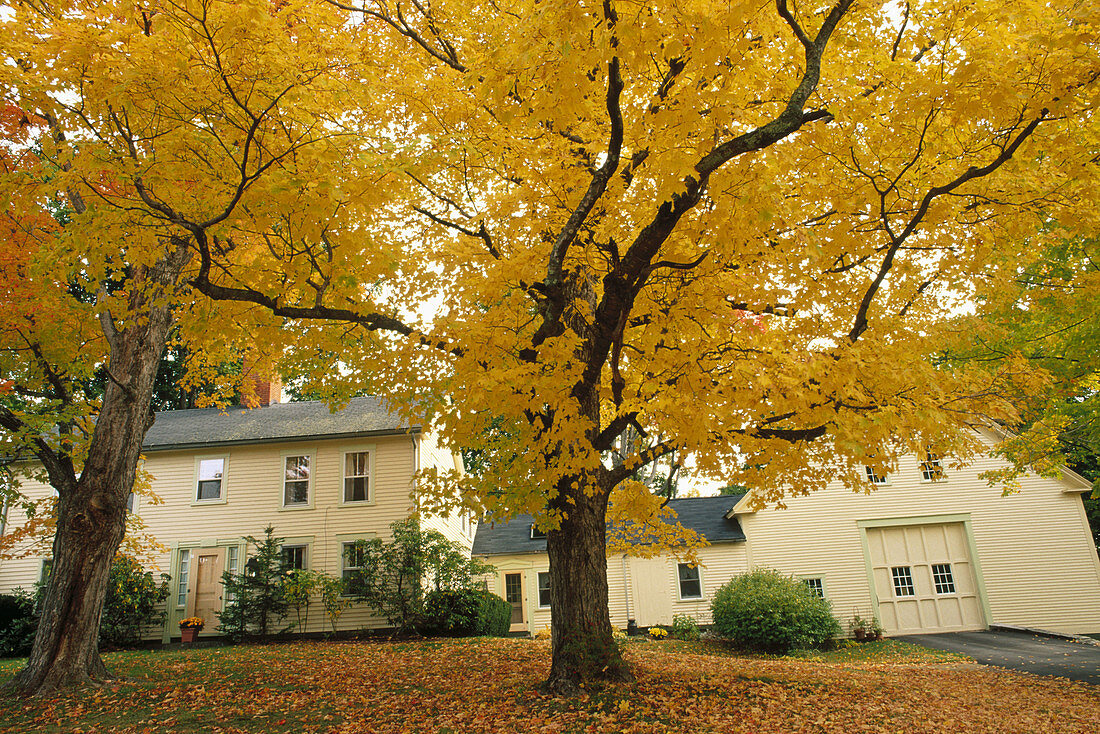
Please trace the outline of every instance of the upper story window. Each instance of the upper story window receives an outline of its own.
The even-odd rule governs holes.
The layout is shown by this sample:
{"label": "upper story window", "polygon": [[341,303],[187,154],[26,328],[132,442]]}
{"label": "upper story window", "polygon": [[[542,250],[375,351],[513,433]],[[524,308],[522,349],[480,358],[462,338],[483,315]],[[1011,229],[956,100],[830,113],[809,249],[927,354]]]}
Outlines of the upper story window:
{"label": "upper story window", "polygon": [[944,479],[945,475],[942,467],[940,454],[934,452],[930,449],[926,449],[924,453],[924,457],[920,464],[923,481],[939,481]]}
{"label": "upper story window", "polygon": [[222,499],[224,489],[223,485],[225,461],[223,457],[200,459],[198,463],[198,476],[196,494],[196,501],[218,501]]}
{"label": "upper story window", "polygon": [[536,524],[532,524],[531,528],[530,537],[533,539],[545,539],[547,535],[546,531],[542,529]]}
{"label": "upper story window", "polygon": [[343,501],[347,503],[371,501],[370,488],[370,451],[357,451],[344,453],[344,488]]}
{"label": "upper story window", "polygon": [[309,504],[309,496],[311,469],[311,457],[307,455],[284,456],[285,465],[283,506],[300,506]]}
{"label": "upper story window", "polygon": [[870,466],[865,466],[865,469],[868,481],[873,484],[880,485],[887,484],[887,478],[886,474],[878,474],[874,468]]}
{"label": "upper story window", "polygon": [[702,599],[702,590],[700,572],[699,566],[686,563],[678,563],[678,574],[680,597],[682,599]]}

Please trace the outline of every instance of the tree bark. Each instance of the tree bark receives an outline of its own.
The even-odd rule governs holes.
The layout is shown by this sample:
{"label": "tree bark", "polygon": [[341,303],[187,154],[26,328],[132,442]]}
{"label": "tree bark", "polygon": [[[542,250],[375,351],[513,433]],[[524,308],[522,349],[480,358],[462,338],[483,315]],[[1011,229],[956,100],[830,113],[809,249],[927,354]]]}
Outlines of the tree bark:
{"label": "tree bark", "polygon": [[605,487],[598,475],[562,478],[551,506],[564,512],[559,529],[548,532],[547,541],[550,569],[552,660],[550,673],[543,689],[556,695],[572,695],[578,692],[580,684],[596,681],[631,681],[632,676],[613,637],[609,614],[606,551],[606,510],[610,487]]}
{"label": "tree bark", "polygon": [[44,694],[63,687],[106,681],[111,678],[98,653],[98,631],[112,561],[125,533],[126,500],[133,487],[144,435],[154,420],[151,405],[154,381],[172,322],[171,302],[183,268],[191,255],[183,242],[175,242],[175,249],[152,268],[136,268],[129,281],[128,311],[125,328],[118,330],[108,314],[101,320],[110,348],[106,367],[110,375],[80,477],[70,486],[58,488],[57,529],[53,546],[53,564],[40,609],[40,621],[27,665],[15,677],[12,684],[26,694]]}

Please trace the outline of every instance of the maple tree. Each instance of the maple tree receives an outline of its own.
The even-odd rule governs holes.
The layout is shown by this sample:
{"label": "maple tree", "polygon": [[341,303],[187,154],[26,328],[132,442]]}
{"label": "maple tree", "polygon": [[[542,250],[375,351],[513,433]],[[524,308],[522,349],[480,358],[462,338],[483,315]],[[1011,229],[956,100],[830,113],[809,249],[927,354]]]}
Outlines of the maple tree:
{"label": "maple tree", "polygon": [[[1082,2],[980,4],[942,0],[861,4],[604,2],[414,3],[333,0],[356,20],[343,33],[371,74],[363,150],[386,150],[392,163],[363,199],[337,197],[344,207],[321,234],[284,235],[279,251],[242,246],[227,252],[199,240],[197,289],[214,299],[256,304],[303,326],[282,367],[311,376],[322,392],[378,391],[407,413],[425,411],[448,447],[478,446],[479,472],[421,477],[443,507],[457,484],[464,508],[495,517],[530,511],[549,532],[553,654],[548,687],[566,693],[588,679],[630,676],[611,637],[605,579],[608,507],[642,520],[655,516],[660,501],[633,481],[638,470],[674,452],[694,455],[700,474],[754,488],[762,502],[840,481],[860,487],[865,464],[887,472],[902,453],[927,447],[966,459],[976,448],[970,424],[1019,418],[1019,397],[1039,391],[1045,379],[1026,359],[1008,359],[996,370],[929,360],[953,336],[949,317],[976,295],[974,277],[988,262],[1032,247],[1036,222],[1052,217],[1083,232],[1095,225],[1099,10]],[[647,439],[611,463],[606,456],[628,429]],[[438,303],[433,319],[417,312]]]}
{"label": "maple tree", "polygon": [[[75,3],[50,12],[24,5],[2,31],[11,63],[0,72],[21,107],[46,120],[42,159],[53,165],[20,211],[36,211],[47,191],[67,192],[74,218],[46,241],[51,263],[100,283],[125,271],[125,285],[93,306],[105,336],[94,335],[117,380],[141,373],[163,348],[161,328],[134,342],[111,335],[177,319],[188,336],[218,337],[202,351],[213,364],[246,336],[287,374],[308,376],[316,393],[336,399],[362,390],[385,395],[397,409],[427,422],[450,448],[480,446],[485,468],[476,474],[422,476],[427,511],[455,504],[482,514],[534,513],[549,532],[553,651],[548,688],[567,693],[589,679],[630,676],[610,633],[605,572],[608,511],[646,521],[661,502],[632,479],[640,468],[674,453],[694,455],[699,473],[754,487],[765,502],[838,479],[856,487],[866,463],[886,471],[901,453],[926,446],[965,457],[974,447],[965,426],[977,420],[1018,418],[1016,397],[1039,388],[1043,378],[1022,358],[995,370],[926,359],[949,339],[948,315],[974,295],[973,275],[992,259],[1020,249],[1043,216],[1084,232],[1095,225],[1099,8],[1073,0],[977,5],[959,0],[825,4],[523,0],[508,3],[186,2],[150,4]],[[120,477],[131,471],[148,407],[144,377],[125,390],[107,391],[102,406],[78,487],[101,487],[92,458],[110,444]],[[604,459],[628,428],[647,439],[611,465]],[[130,429],[107,440],[116,403],[125,404]],[[100,505],[100,496],[76,494],[73,517]],[[138,287],[156,274],[157,299]]]}
{"label": "maple tree", "polygon": [[[343,88],[345,70],[332,44],[341,20],[331,13],[312,14],[309,4],[195,2],[144,7],[126,2],[16,3],[0,22],[4,139],[0,189],[6,209],[0,277],[0,373],[0,425],[4,454],[24,460],[11,467],[57,490],[53,564],[42,602],[41,618],[30,659],[13,682],[25,693],[109,678],[95,643],[110,565],[124,535],[126,499],[134,485],[142,439],[151,422],[155,375],[170,335],[192,353],[189,378],[200,385],[257,335],[248,314],[229,308],[221,330],[214,328],[215,312],[197,305],[187,288],[196,232],[220,236],[228,228],[268,227],[279,216],[318,204],[299,176],[312,177],[339,158],[340,123],[331,116],[333,94]],[[108,376],[101,393],[85,389],[98,373]],[[253,355],[254,370],[265,370],[263,355]]]}

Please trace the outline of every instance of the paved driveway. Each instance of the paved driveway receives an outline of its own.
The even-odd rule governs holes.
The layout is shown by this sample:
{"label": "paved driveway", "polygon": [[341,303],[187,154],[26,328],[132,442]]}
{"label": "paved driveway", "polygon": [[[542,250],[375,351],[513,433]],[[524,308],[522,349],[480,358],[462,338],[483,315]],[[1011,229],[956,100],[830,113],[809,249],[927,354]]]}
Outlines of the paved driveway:
{"label": "paved driveway", "polygon": [[998,666],[1039,675],[1058,676],[1100,685],[1100,646],[1020,632],[999,631],[986,631],[902,636],[895,639],[932,648],[964,654],[981,663]]}

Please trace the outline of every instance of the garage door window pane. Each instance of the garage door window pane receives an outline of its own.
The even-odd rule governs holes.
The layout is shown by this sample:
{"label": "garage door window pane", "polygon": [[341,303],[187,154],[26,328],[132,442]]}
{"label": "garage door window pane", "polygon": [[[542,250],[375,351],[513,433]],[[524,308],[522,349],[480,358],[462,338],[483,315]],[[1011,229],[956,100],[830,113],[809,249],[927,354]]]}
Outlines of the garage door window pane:
{"label": "garage door window pane", "polygon": [[956,590],[953,578],[952,570],[950,564],[932,564],[932,570],[935,589],[937,594],[955,594]]}
{"label": "garage door window pane", "polygon": [[904,567],[892,567],[892,573],[895,597],[905,597],[914,596],[915,592],[912,575],[910,566]]}

